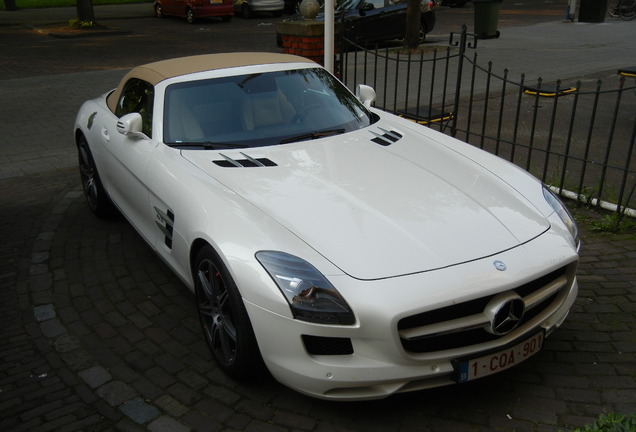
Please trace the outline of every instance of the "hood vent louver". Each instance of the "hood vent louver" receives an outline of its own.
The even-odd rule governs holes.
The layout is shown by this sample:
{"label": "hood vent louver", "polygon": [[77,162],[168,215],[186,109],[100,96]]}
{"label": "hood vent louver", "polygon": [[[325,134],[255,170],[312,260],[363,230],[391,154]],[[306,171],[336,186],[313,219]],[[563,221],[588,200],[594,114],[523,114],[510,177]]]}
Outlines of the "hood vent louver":
{"label": "hood vent louver", "polygon": [[254,158],[242,152],[241,151],[241,155],[245,157],[245,159],[234,159],[224,154],[219,154],[225,159],[212,161],[217,165],[222,167],[231,168],[244,168],[263,167],[267,167],[278,166],[274,162],[266,158]]}
{"label": "hood vent louver", "polygon": [[402,138],[401,134],[395,131],[390,131],[382,128],[378,128],[384,133],[380,134],[372,131],[370,132],[376,137],[371,140],[372,141],[383,146],[388,146],[392,144]]}

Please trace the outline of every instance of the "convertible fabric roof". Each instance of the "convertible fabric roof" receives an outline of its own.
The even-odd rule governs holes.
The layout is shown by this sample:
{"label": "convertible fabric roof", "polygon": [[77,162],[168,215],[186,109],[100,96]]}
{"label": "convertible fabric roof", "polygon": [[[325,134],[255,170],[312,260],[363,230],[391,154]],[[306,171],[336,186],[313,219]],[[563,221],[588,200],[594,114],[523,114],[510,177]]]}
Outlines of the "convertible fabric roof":
{"label": "convertible fabric roof", "polygon": [[194,73],[220,69],[263,64],[282,63],[296,63],[300,62],[315,63],[307,58],[287,54],[254,52],[243,52],[241,53],[228,53],[201,55],[164,60],[143,65],[134,68],[123,77],[117,89],[107,96],[107,102],[109,109],[114,112],[124,85],[130,78],[137,78],[148,82],[153,85],[169,78]]}

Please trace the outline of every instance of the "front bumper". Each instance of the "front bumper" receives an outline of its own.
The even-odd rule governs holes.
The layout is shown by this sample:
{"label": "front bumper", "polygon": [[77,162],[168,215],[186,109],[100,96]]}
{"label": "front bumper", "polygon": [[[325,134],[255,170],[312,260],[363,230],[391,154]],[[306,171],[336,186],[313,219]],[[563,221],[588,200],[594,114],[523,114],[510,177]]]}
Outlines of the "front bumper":
{"label": "front bumper", "polygon": [[[302,393],[323,399],[356,400],[383,398],[392,394],[452,384],[455,371],[453,363],[456,359],[472,358],[513,345],[541,330],[548,335],[563,322],[576,298],[578,290],[575,273],[579,257],[570,244],[551,230],[529,243],[495,256],[456,266],[424,273],[377,281],[356,281],[344,276],[330,279],[352,305],[359,321],[353,326],[332,326],[311,324],[272,313],[251,303],[246,303],[265,363],[274,377],[282,383]],[[419,348],[413,349],[408,338],[418,339],[433,333],[430,328],[438,328],[455,338],[448,324],[419,322],[412,317],[491,299],[502,292],[525,291],[525,302],[536,302],[537,292],[549,295],[542,304],[513,330],[507,333],[457,344],[435,344],[436,348],[426,349],[427,341],[416,344]],[[507,271],[497,271],[493,265],[495,260],[506,263]],[[417,323],[414,329],[402,329],[404,320]],[[462,318],[456,316],[452,319],[462,329]],[[443,341],[446,337],[441,333],[433,336]]]}

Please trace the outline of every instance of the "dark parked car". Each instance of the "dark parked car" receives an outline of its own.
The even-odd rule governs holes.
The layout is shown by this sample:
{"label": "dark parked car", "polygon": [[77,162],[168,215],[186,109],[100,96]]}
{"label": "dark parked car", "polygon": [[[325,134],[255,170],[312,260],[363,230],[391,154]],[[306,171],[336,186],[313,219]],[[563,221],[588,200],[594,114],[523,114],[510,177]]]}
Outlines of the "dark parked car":
{"label": "dark parked car", "polygon": [[[391,0],[346,0],[336,6],[335,14],[336,26],[343,21],[345,25],[345,36],[360,45],[364,45],[404,38],[406,27],[406,15],[407,5],[406,0],[397,1]],[[435,23],[435,13],[431,10],[421,14],[420,41],[424,40],[426,35],[433,30]],[[324,21],[324,14],[320,13],[315,19]],[[279,46],[282,46],[282,40],[279,33],[277,39]],[[303,18],[298,15],[289,20],[299,20]]]}
{"label": "dark parked car", "polygon": [[[341,19],[344,14],[345,28],[345,34],[347,38],[361,44],[365,44],[403,38],[405,33],[406,25],[406,15],[407,5],[406,1],[395,2],[391,0],[347,0],[338,6],[336,10],[336,19]],[[422,13],[420,33],[420,40],[423,41],[426,35],[433,30],[435,23],[435,15],[433,11]]]}
{"label": "dark parked car", "polygon": [[456,7],[463,7],[470,0],[441,0],[441,5],[445,6]]}

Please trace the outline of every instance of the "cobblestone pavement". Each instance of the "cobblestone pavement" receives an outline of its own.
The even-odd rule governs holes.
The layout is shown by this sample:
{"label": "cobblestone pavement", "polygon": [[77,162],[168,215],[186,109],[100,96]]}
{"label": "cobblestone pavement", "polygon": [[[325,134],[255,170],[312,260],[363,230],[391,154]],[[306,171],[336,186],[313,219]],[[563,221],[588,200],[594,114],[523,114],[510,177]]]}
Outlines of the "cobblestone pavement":
{"label": "cobblestone pavement", "polygon": [[[509,371],[474,383],[396,396],[386,400],[360,403],[334,403],[311,399],[287,389],[267,377],[258,382],[240,383],[230,380],[216,369],[201,337],[192,294],[165,267],[123,219],[104,221],[94,218],[85,205],[74,168],[0,181],[3,238],[1,278],[2,312],[2,354],[0,374],[0,429],[7,431],[81,430],[222,431],[238,430],[251,431],[552,431],[586,423],[602,412],[633,412],[636,401],[636,282],[636,235],[634,231],[618,234],[590,232],[587,222],[582,223],[584,247],[580,271],[580,295],[566,323],[546,341],[545,349],[534,358]],[[596,218],[592,212],[581,210],[578,218]]]}
{"label": "cobblestone pavement", "polygon": [[[0,431],[246,431],[250,432],[413,431],[558,431],[588,423],[600,413],[614,412],[633,413],[636,402],[636,229],[614,234],[589,230],[601,217],[585,208],[576,211],[582,230],[584,243],[579,274],[580,295],[565,324],[548,338],[543,351],[514,369],[473,383],[395,396],[385,400],[355,403],[336,403],[312,399],[295,393],[265,376],[258,382],[236,382],[224,376],[213,364],[201,336],[192,295],[162,263],[123,219],[101,220],[94,218],[83,201],[77,168],[55,168],[55,157],[48,159],[46,144],[48,135],[68,135],[76,106],[66,106],[84,95],[68,83],[85,90],[93,81],[104,85],[119,78],[123,69],[64,74],[64,86],[48,75],[8,79],[0,86],[2,146],[31,146],[31,156],[22,159],[32,170],[0,178],[0,226],[3,240],[0,252]],[[34,101],[34,125],[13,122],[9,102],[21,97]],[[53,109],[38,108],[38,91],[45,91]],[[43,113],[55,120],[36,118]]]}

